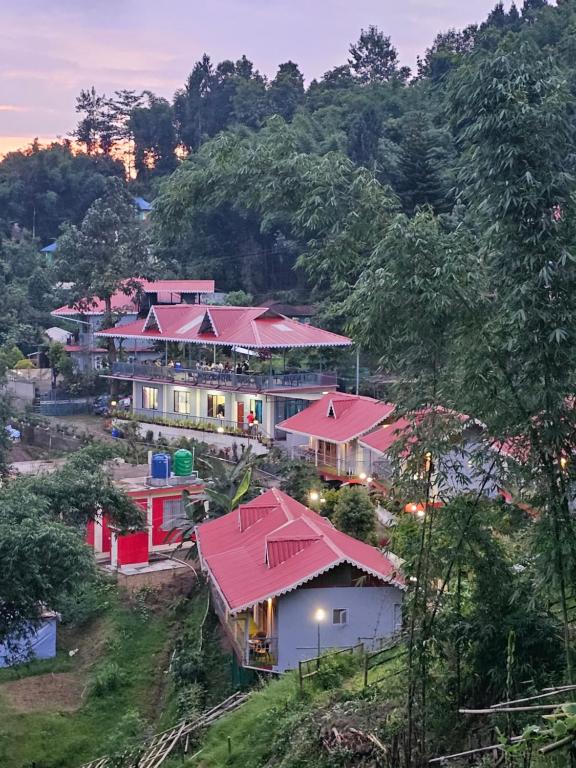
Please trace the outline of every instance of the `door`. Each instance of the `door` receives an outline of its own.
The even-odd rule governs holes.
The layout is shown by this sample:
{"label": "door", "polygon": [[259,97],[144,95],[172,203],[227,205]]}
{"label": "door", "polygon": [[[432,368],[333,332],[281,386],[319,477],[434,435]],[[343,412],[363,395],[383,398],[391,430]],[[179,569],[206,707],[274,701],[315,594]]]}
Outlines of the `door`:
{"label": "door", "polygon": [[237,422],[239,427],[242,428],[244,424],[244,402],[242,401],[238,401],[236,405],[237,405]]}

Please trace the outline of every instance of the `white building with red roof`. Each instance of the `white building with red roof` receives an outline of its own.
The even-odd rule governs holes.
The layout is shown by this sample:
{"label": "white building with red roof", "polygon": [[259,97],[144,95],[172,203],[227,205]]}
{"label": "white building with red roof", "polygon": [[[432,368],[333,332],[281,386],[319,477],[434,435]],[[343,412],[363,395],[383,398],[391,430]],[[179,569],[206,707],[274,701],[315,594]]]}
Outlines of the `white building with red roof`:
{"label": "white building with red roof", "polygon": [[[213,280],[169,280],[149,281],[137,279],[139,288],[135,290],[127,285],[126,290],[118,290],[111,298],[111,308],[117,319],[118,326],[133,322],[140,316],[146,316],[151,306],[162,305],[199,304],[215,292],[215,284]],[[94,335],[101,327],[106,312],[104,300],[92,297],[59,307],[51,312],[52,316],[74,322],[78,327],[77,332],[71,335],[66,347],[77,369],[81,371],[101,368],[107,356],[107,350],[95,342]],[[132,354],[138,360],[153,359],[158,356],[151,344],[143,342],[132,346]],[[126,281],[131,285],[134,281]]]}
{"label": "white building with red roof", "polygon": [[321,473],[328,478],[333,477],[357,476],[363,473],[367,476],[373,469],[371,460],[360,447],[359,442],[381,424],[391,419],[395,406],[372,398],[338,392],[327,394],[303,411],[278,424],[278,429],[288,433],[287,442],[290,454],[295,458],[300,457],[313,461]]}
{"label": "white building with red roof", "polygon": [[280,671],[294,668],[300,660],[316,656],[318,651],[350,647],[362,642],[369,649],[400,629],[404,582],[394,558],[335,529],[328,519],[317,514],[278,489],[272,489],[230,513],[197,526],[196,533],[201,565],[208,577],[216,611],[242,665]]}
{"label": "white building with red roof", "polygon": [[[162,306],[154,304],[145,317],[96,333],[97,339],[111,338],[123,340],[123,348],[129,356],[133,345],[145,343],[163,350],[163,366],[140,365],[134,362],[118,362],[108,376],[132,383],[134,413],[145,422],[196,429],[203,428],[239,435],[249,433],[271,438],[276,437],[276,424],[338,387],[335,373],[286,368],[286,351],[350,347],[353,342],[349,338],[290,319],[266,307],[242,307],[199,305]],[[180,355],[175,362],[172,357],[175,349]]]}

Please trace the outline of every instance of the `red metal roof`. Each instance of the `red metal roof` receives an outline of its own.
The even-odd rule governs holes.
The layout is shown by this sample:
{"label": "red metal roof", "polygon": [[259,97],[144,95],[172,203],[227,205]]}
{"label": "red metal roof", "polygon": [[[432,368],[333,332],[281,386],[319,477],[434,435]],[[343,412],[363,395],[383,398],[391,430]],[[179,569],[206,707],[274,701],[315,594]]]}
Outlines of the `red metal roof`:
{"label": "red metal roof", "polygon": [[[400,588],[404,587],[403,579],[390,559],[378,550],[335,529],[327,518],[320,516],[278,489],[271,489],[252,501],[217,519],[201,524],[196,530],[199,549],[203,564],[207,568],[231,612],[237,612],[268,598],[289,592],[319,575],[343,563],[347,563],[383,581]],[[248,527],[241,527],[241,520],[254,520]]]}
{"label": "red metal roof", "polygon": [[[150,281],[140,280],[142,294],[159,293],[159,299],[171,303],[180,303],[180,294],[197,293],[214,293],[216,283],[212,280],[170,280]],[[99,299],[85,300],[86,307],[81,309],[65,305],[51,312],[55,316],[72,316],[80,314],[88,316],[97,316],[105,313],[105,302]],[[133,294],[127,294],[120,290],[113,295],[111,300],[112,310],[117,312],[138,313],[138,305]]]}
{"label": "red metal roof", "polygon": [[375,430],[363,436],[359,441],[361,445],[382,454],[387,453],[395,442],[406,435],[406,431],[411,427],[411,422],[407,419],[403,417],[389,424],[385,424],[380,426]]}
{"label": "red metal roof", "polygon": [[472,421],[468,416],[436,405],[436,408],[426,408],[411,414],[411,418],[400,417],[394,421],[380,426],[372,432],[363,436],[359,441],[361,445],[381,454],[386,454],[398,439],[415,439],[414,435],[410,434],[416,424],[420,424],[426,418],[431,418],[434,413],[439,417],[443,417],[449,422],[456,422],[462,425]]}
{"label": "red metal roof", "polygon": [[278,429],[293,433],[315,437],[329,442],[346,443],[368,432],[390,416],[396,406],[367,397],[335,392],[326,395],[300,412],[277,425]]}
{"label": "red metal roof", "polygon": [[95,335],[122,338],[133,338],[212,345],[237,346],[256,349],[339,346],[348,346],[353,343],[349,338],[289,319],[266,307],[242,307],[199,305],[178,305],[168,306],[156,305],[151,308],[147,318],[99,332]]}

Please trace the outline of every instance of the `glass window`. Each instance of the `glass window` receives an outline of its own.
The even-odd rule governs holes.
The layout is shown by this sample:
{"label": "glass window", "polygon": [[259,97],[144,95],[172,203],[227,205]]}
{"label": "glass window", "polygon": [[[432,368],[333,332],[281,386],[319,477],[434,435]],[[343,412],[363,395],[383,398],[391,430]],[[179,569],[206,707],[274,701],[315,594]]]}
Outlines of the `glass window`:
{"label": "glass window", "polygon": [[158,387],[144,386],[142,389],[142,409],[149,409],[158,410]]}
{"label": "glass window", "polygon": [[180,499],[166,499],[163,503],[162,529],[168,531],[177,528],[181,529],[187,527],[189,524],[185,514],[183,499],[179,498]]}
{"label": "glass window", "polygon": [[335,625],[343,625],[347,624],[347,609],[333,609],[333,616],[332,623]]}
{"label": "glass window", "polygon": [[182,414],[191,414],[191,392],[186,391],[174,390],[174,412]]}
{"label": "glass window", "polygon": [[217,417],[221,418],[225,418],[225,395],[207,395],[207,416],[213,418]]}

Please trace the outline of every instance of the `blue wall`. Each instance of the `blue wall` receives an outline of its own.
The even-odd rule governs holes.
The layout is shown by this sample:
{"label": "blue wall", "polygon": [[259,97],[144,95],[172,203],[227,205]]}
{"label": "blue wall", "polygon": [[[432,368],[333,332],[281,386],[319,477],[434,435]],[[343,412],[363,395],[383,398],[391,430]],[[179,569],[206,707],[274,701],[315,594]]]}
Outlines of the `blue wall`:
{"label": "blue wall", "polygon": [[[314,618],[317,608],[325,609],[326,616],[320,627],[321,651],[351,646],[363,641],[368,648],[379,638],[391,635],[399,626],[403,592],[394,586],[360,587],[300,588],[278,599],[274,634],[278,636],[278,667],[281,671],[297,666],[298,661],[317,656],[317,623]],[[347,625],[333,624],[333,609],[347,609]]]}
{"label": "blue wall", "polygon": [[46,659],[53,658],[56,654],[56,632],[57,618],[47,618],[35,629],[31,629],[27,636],[7,645],[0,644],[0,667],[7,667],[35,659]]}

